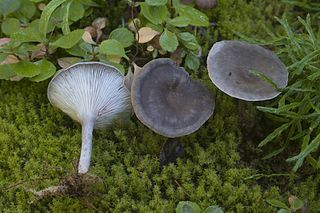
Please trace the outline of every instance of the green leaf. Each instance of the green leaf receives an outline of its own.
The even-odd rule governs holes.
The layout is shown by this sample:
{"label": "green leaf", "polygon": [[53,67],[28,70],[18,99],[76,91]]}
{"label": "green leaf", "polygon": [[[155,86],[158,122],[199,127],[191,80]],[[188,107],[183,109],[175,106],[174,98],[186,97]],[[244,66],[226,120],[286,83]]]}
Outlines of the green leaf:
{"label": "green leaf", "polygon": [[33,77],[39,74],[40,74],[41,71],[38,69],[37,65],[34,64],[30,62],[26,61],[20,61],[19,63],[13,64],[13,69],[16,74],[21,76],[24,77]]}
{"label": "green leaf", "polygon": [[261,147],[265,145],[271,141],[275,138],[279,136],[280,134],[291,126],[292,122],[288,122],[290,123],[286,123],[276,129],[271,133],[262,141],[259,143],[258,147]]}
{"label": "green leaf", "polygon": [[166,4],[168,0],[146,0],[146,2],[148,5],[155,6],[165,5]]}
{"label": "green leaf", "polygon": [[206,27],[210,25],[209,20],[207,16],[205,14],[198,10],[192,7],[188,6],[183,6],[175,8],[177,9],[177,10],[180,15],[186,17],[190,19],[190,25],[198,26],[202,26]]}
{"label": "green leaf", "polygon": [[303,208],[304,204],[304,202],[298,198],[297,197],[293,197],[295,198],[291,199],[290,205],[291,209],[294,209],[292,210],[296,211]]}
{"label": "green leaf", "polygon": [[268,154],[261,159],[266,160],[278,155],[279,154],[284,150],[284,148],[280,148],[280,149],[275,150]]}
{"label": "green leaf", "polygon": [[81,39],[82,35],[84,34],[84,30],[82,29],[78,29],[73,31],[68,34],[61,37],[57,40],[51,44],[52,46],[56,47],[60,47],[66,49],[68,49],[72,47],[78,43]]}
{"label": "green leaf", "polygon": [[33,17],[36,12],[37,8],[36,8],[35,4],[29,1],[24,0],[22,1],[21,2],[21,6],[18,11],[16,11],[17,18],[21,19],[25,19],[27,21]]}
{"label": "green leaf", "polygon": [[210,206],[204,210],[203,213],[223,213],[223,210],[218,206]]}
{"label": "green leaf", "polygon": [[200,65],[200,59],[193,53],[191,52],[186,56],[185,61],[185,66],[186,66],[190,69],[195,71],[199,69]]}
{"label": "green leaf", "polygon": [[116,63],[106,60],[108,59],[104,59],[100,58],[100,61],[104,63],[108,64],[116,68],[124,75],[125,73],[125,68],[123,67],[124,66],[118,63]]}
{"label": "green leaf", "polygon": [[13,69],[13,64],[6,64],[4,65],[0,65],[0,79],[10,79],[10,78],[15,76],[16,74]]}
{"label": "green leaf", "polygon": [[103,54],[115,56],[124,57],[125,56],[125,52],[124,48],[120,42],[114,39],[109,39],[102,42],[99,47],[99,52]]}
{"label": "green leaf", "polygon": [[281,89],[279,88],[278,88],[277,84],[272,81],[272,79],[271,79],[262,72],[257,70],[249,70],[249,74],[250,73],[258,77],[262,80],[265,81],[265,82],[270,84],[274,89],[279,90]]}
{"label": "green leaf", "polygon": [[56,67],[50,62],[44,59],[39,61],[38,61],[34,63],[38,68],[40,70],[40,74],[39,74],[35,76],[30,79],[31,81],[38,82],[43,81],[49,78],[54,75],[56,71]]}
{"label": "green leaf", "polygon": [[100,5],[96,3],[92,0],[78,0],[76,1],[82,4],[88,6],[92,6],[97,7]]}
{"label": "green leaf", "polygon": [[288,159],[287,158],[287,162],[297,161],[293,169],[293,171],[297,171],[301,166],[305,158],[312,152],[316,151],[318,148],[320,144],[320,134],[319,134],[310,142],[311,143],[307,145],[298,155]]}
{"label": "green leaf", "polygon": [[[83,42],[85,41],[80,41],[80,42],[71,48],[66,50],[68,53],[74,56],[77,56],[85,58],[89,57],[91,55],[92,47],[90,44]],[[84,50],[83,46],[87,46],[87,44],[91,48],[89,52],[86,47]]]}
{"label": "green leaf", "polygon": [[38,31],[39,24],[39,20],[37,19],[30,24],[30,26],[22,30],[20,30],[12,34],[11,37],[13,40],[21,42],[41,42],[41,37]]}
{"label": "green leaf", "polygon": [[177,206],[176,209],[176,213],[199,213],[201,212],[201,208],[195,203],[188,201],[180,201]]}
{"label": "green leaf", "polygon": [[267,203],[275,207],[281,208],[289,210],[291,209],[284,203],[278,200],[274,199],[267,199],[267,201],[266,199]]}
{"label": "green leaf", "polygon": [[20,29],[20,23],[18,19],[12,18],[6,18],[1,25],[1,28],[2,32],[8,35],[10,35],[14,33],[19,31]]}
{"label": "green leaf", "polygon": [[281,209],[276,212],[278,213],[291,213],[291,211],[287,209]]}
{"label": "green leaf", "polygon": [[0,15],[4,15],[5,16],[19,9],[21,4],[20,1],[21,0],[0,0]]}
{"label": "green leaf", "polygon": [[134,36],[132,32],[125,28],[118,28],[114,30],[110,33],[110,34],[109,38],[112,39],[116,40],[120,42],[124,48],[131,46],[134,41]]}
{"label": "green leaf", "polygon": [[70,1],[65,4],[63,4],[62,10],[64,10],[62,25],[62,31],[65,36],[67,34],[70,33],[69,23],[69,19],[70,7],[72,3],[72,1]]}
{"label": "green leaf", "polygon": [[168,14],[169,13],[167,8],[165,5],[159,6],[151,6],[146,3],[140,3],[141,10],[141,14],[147,19],[154,24],[160,24],[164,22]]}
{"label": "green leaf", "polygon": [[72,1],[71,7],[70,8],[69,19],[73,21],[74,22],[80,20],[82,17],[83,19],[84,13],[85,15],[85,10],[83,4],[82,4],[77,1]]}
{"label": "green leaf", "polygon": [[47,28],[48,30],[48,24],[51,16],[54,11],[58,7],[66,1],[67,0],[53,0],[48,3],[48,4],[44,9],[42,12],[40,19],[39,28],[39,30],[41,34],[44,39],[46,38]]}
{"label": "green leaf", "polygon": [[185,47],[191,50],[197,50],[199,47],[199,45],[194,35],[188,32],[181,32],[183,33],[179,33],[178,36],[182,43]]}
{"label": "green leaf", "polygon": [[160,39],[160,46],[165,50],[171,52],[175,51],[177,49],[179,42],[178,44],[178,40],[175,34],[166,29],[165,29],[163,33],[161,34]]}
{"label": "green leaf", "polygon": [[188,26],[190,22],[190,18],[183,16],[179,16],[172,19],[169,19],[167,22],[167,23],[172,25],[176,27],[184,27]]}

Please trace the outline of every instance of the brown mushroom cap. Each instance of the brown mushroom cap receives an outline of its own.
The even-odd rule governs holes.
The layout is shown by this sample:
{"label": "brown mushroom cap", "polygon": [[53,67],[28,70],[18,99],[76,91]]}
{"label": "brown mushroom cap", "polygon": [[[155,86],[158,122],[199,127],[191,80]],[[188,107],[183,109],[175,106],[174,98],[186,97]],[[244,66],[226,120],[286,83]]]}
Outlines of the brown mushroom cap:
{"label": "brown mushroom cap", "polygon": [[137,73],[135,73],[131,89],[131,98],[134,110],[136,115],[140,120],[144,124],[157,133],[169,137],[178,137],[192,133],[199,129],[208,119],[212,115],[214,107],[214,100],[212,95],[209,90],[198,82],[191,80],[187,72],[182,68],[177,66],[175,62],[169,59],[156,59],[148,63]]}
{"label": "brown mushroom cap", "polygon": [[238,41],[221,41],[214,44],[210,51],[207,59],[207,63],[209,75],[212,81],[220,90],[229,95],[236,98],[249,101],[260,101],[274,98],[281,93],[271,84],[262,79],[253,73],[251,71],[258,71],[274,82],[278,88],[285,88],[288,82],[288,72],[285,66],[273,52],[259,46]]}

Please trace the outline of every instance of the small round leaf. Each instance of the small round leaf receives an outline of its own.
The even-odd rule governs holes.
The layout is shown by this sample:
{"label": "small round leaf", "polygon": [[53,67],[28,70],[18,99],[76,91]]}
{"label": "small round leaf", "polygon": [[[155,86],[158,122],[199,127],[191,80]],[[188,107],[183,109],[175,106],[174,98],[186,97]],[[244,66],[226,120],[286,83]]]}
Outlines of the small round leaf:
{"label": "small round leaf", "polygon": [[111,55],[123,57],[125,56],[125,52],[124,48],[120,42],[114,39],[109,39],[102,42],[99,47],[100,49],[99,48],[100,53],[108,55]]}
{"label": "small round leaf", "polygon": [[110,39],[114,39],[120,42],[124,48],[131,46],[134,41],[134,36],[132,32],[125,28],[117,28],[111,32],[109,37]]}
{"label": "small round leaf", "polygon": [[53,76],[56,71],[56,67],[50,62],[44,59],[39,61],[38,61],[33,64],[37,65],[39,70],[40,70],[40,74],[35,76],[29,80],[37,82],[43,81]]}
{"label": "small round leaf", "polygon": [[19,31],[20,29],[20,23],[18,19],[12,18],[6,18],[1,25],[1,28],[2,32],[6,34],[6,35],[10,35],[14,33]]}
{"label": "small round leaf", "polygon": [[172,52],[176,50],[178,46],[178,40],[175,34],[166,29],[165,29],[163,33],[161,34],[160,39],[160,44],[163,49],[167,51]]}

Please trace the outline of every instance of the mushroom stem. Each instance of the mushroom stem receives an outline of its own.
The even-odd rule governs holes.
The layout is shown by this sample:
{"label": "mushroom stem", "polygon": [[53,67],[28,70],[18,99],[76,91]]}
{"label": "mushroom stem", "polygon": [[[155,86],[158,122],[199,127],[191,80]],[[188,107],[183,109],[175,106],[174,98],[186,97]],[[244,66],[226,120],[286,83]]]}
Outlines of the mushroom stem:
{"label": "mushroom stem", "polygon": [[92,135],[95,119],[96,118],[89,118],[84,121],[82,127],[82,140],[81,153],[78,168],[78,173],[82,174],[87,173],[89,169],[91,156],[92,148]]}
{"label": "mushroom stem", "polygon": [[135,75],[139,73],[141,70],[142,72],[142,67],[139,67],[134,61],[132,64],[134,68],[134,73]]}

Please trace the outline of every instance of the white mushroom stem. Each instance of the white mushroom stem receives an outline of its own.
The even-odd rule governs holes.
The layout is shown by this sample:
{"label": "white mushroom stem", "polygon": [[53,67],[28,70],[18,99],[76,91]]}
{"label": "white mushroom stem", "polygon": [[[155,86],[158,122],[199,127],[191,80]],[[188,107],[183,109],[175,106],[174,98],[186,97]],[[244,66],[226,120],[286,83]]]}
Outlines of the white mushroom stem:
{"label": "white mushroom stem", "polygon": [[88,172],[90,164],[92,148],[92,137],[93,129],[95,121],[95,118],[89,118],[84,121],[82,125],[82,140],[81,153],[78,168],[78,173],[83,174]]}

